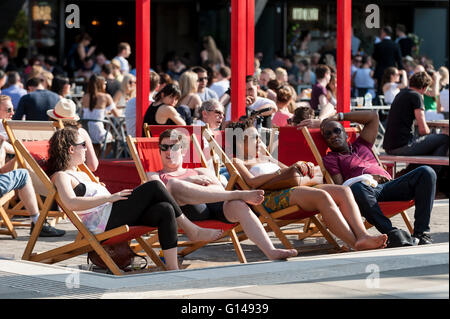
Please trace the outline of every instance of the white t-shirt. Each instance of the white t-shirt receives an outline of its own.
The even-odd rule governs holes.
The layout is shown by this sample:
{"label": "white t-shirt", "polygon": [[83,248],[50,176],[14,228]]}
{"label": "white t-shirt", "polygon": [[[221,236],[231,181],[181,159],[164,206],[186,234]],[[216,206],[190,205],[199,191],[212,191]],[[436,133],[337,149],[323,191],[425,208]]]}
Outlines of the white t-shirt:
{"label": "white t-shirt", "polygon": [[217,95],[219,99],[222,97],[225,92],[229,89],[230,85],[230,81],[225,79],[214,83],[210,86],[210,89],[214,91]]}
{"label": "white t-shirt", "polygon": [[[257,97],[255,101],[252,105],[248,106],[251,110],[257,110],[263,106],[264,105],[269,104],[274,106],[275,108],[276,106],[276,105],[274,101],[266,98],[261,97]],[[228,121],[232,120],[231,119],[231,102],[227,108],[227,111],[225,120]]]}

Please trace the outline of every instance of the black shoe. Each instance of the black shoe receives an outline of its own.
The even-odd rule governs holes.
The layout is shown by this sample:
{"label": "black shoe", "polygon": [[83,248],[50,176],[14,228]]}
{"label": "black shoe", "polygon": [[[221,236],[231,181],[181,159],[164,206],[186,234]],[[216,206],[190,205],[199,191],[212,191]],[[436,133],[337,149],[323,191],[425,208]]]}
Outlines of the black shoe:
{"label": "black shoe", "polygon": [[[48,224],[48,222],[44,222],[43,226],[39,235],[39,237],[60,237],[64,235],[65,235],[66,232],[64,230],[60,230],[53,227]],[[31,223],[30,234],[31,234],[34,228],[35,224],[33,222]]]}
{"label": "black shoe", "polygon": [[433,242],[429,234],[425,233],[414,233],[413,236],[414,237],[418,239],[419,241],[418,245],[423,245],[432,244]]}

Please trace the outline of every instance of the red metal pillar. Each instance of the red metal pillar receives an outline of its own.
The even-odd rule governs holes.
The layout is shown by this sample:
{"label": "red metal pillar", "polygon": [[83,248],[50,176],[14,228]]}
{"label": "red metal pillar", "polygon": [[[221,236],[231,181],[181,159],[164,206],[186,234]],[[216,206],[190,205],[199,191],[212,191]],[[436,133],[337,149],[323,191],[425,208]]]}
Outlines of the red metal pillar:
{"label": "red metal pillar", "polygon": [[247,57],[246,53],[247,49],[247,43],[246,38],[247,30],[246,26],[247,14],[246,15],[247,5],[246,1],[238,0],[231,0],[231,49],[231,99],[231,117],[232,121],[237,121],[241,115],[245,115],[245,87],[246,89],[245,79],[247,71]]}
{"label": "red metal pillar", "polygon": [[247,75],[253,75],[255,71],[254,66],[255,36],[255,0],[247,0]]}
{"label": "red metal pillar", "polygon": [[337,112],[350,112],[351,75],[351,29],[352,25],[351,14],[352,0],[338,0],[337,3],[337,108]]}
{"label": "red metal pillar", "polygon": [[136,0],[136,78],[137,82],[136,103],[136,136],[138,137],[142,136],[143,119],[149,103],[149,99],[150,57],[150,0]]}

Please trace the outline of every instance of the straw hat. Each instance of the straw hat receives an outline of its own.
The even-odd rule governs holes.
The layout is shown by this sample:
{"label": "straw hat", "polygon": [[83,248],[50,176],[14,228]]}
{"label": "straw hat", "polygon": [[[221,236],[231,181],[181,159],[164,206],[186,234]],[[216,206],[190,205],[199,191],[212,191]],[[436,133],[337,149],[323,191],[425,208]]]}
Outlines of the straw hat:
{"label": "straw hat", "polygon": [[55,108],[47,111],[47,115],[52,118],[56,120],[73,120],[77,121],[80,119],[76,112],[76,107],[75,103],[71,100],[69,99],[61,98],[56,105]]}

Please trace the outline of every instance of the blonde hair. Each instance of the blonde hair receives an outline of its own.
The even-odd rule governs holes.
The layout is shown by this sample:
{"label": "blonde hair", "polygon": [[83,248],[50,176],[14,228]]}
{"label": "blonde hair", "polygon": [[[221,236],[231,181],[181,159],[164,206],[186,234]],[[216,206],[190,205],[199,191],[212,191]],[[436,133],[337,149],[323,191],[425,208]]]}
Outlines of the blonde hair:
{"label": "blonde hair", "polygon": [[128,83],[130,80],[134,80],[135,81],[136,79],[134,75],[128,73],[124,75],[121,83],[120,90],[121,90],[123,95],[128,99],[132,98],[136,96],[136,92],[135,88],[129,95],[127,91],[128,87]]}
{"label": "blonde hair", "polygon": [[275,70],[276,78],[277,80],[281,81],[280,77],[287,77],[287,71],[283,68],[279,67]]}
{"label": "blonde hair", "polygon": [[31,70],[28,76],[28,79],[35,78],[41,78],[43,70],[43,67],[40,65],[33,65],[31,68]]}
{"label": "blonde hair", "polygon": [[182,99],[192,93],[197,93],[197,83],[198,77],[197,73],[196,73],[192,71],[186,71],[180,76],[179,81],[179,85],[181,92],[181,96],[179,100],[179,103],[181,103]]}
{"label": "blonde hair", "polygon": [[266,68],[261,71],[260,75],[264,73],[264,74],[268,74],[270,80],[274,80],[276,79],[276,75],[274,71],[273,70],[269,68]]}
{"label": "blonde hair", "polygon": [[441,75],[440,84],[442,87],[447,86],[445,85],[449,84],[449,71],[445,66],[441,66],[438,70],[438,71],[440,74]]}
{"label": "blonde hair", "polygon": [[10,96],[4,95],[0,95],[0,105],[5,102],[9,100],[11,100]]}

